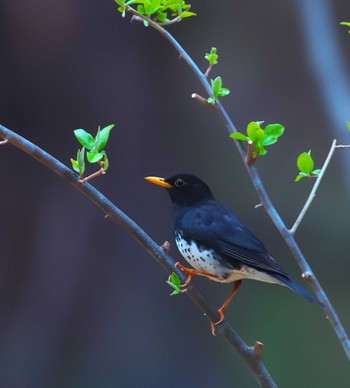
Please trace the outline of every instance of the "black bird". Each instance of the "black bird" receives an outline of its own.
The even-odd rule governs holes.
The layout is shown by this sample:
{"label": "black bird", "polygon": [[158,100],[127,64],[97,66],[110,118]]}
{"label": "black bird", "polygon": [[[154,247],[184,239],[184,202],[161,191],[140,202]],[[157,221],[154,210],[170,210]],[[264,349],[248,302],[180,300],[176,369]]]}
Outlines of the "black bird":
{"label": "black bird", "polygon": [[188,174],[178,174],[168,178],[161,178],[151,176],[144,178],[151,182],[167,189],[173,205],[173,224],[176,244],[183,257],[194,269],[188,268],[176,263],[179,268],[189,276],[183,286],[189,285],[193,275],[203,276],[215,281],[223,283],[234,282],[234,287],[231,293],[219,310],[220,320],[212,325],[212,333],[215,334],[215,326],[224,320],[224,314],[228,305],[240,286],[243,279],[251,279],[286,286],[311,302],[316,302],[315,298],[291,279],[289,275],[280,268],[276,261],[256,235],[243,224],[241,220],[226,207],[215,199],[208,186],[196,176]]}

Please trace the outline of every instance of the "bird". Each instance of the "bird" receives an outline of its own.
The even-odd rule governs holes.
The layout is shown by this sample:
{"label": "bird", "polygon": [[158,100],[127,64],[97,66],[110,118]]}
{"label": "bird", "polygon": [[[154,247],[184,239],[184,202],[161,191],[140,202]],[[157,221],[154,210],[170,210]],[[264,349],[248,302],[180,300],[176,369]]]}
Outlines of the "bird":
{"label": "bird", "polygon": [[173,210],[173,228],[177,247],[184,259],[190,264],[192,268],[187,268],[177,261],[176,265],[188,276],[182,286],[186,289],[194,276],[205,277],[220,283],[235,283],[230,294],[218,311],[220,319],[216,323],[211,322],[211,331],[215,336],[215,326],[224,321],[226,309],[240,287],[243,279],[249,279],[286,286],[312,303],[318,302],[312,295],[299,285],[283,270],[258,237],[230,210],[216,199],[207,184],[195,175],[180,173],[167,178],[152,176],[144,177],[147,181],[165,188],[169,193]]}

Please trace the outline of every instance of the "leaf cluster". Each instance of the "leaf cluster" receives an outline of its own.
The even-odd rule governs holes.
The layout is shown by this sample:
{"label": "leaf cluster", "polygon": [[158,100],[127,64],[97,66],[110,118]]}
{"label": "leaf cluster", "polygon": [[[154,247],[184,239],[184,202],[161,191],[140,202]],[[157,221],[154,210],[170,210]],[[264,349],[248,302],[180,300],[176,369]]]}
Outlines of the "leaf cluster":
{"label": "leaf cluster", "polygon": [[80,177],[83,177],[85,170],[85,150],[87,150],[86,155],[88,163],[98,163],[105,172],[109,168],[109,163],[106,152],[104,149],[108,141],[111,129],[115,126],[111,124],[102,129],[99,128],[95,137],[83,129],[78,129],[74,130],[74,134],[79,142],[83,147],[77,151],[77,158],[75,161],[72,157],[71,160],[72,166],[75,171],[79,173]]}
{"label": "leaf cluster", "polygon": [[[183,0],[114,0],[119,6],[117,11],[121,12],[123,17],[125,17],[126,12],[131,5],[136,5],[137,12],[141,15],[151,18],[155,21],[165,24],[172,23],[176,18],[176,21],[180,21],[185,18],[196,16],[196,13],[189,11],[191,5],[187,3]],[[148,26],[149,24],[147,20],[144,20],[144,25]]]}
{"label": "leaf cluster", "polygon": [[173,288],[175,290],[169,295],[172,296],[177,295],[182,293],[181,286],[181,281],[178,275],[174,272],[173,271],[171,275],[169,278],[166,282],[169,286]]}
{"label": "leaf cluster", "polygon": [[313,159],[311,155],[311,150],[307,151],[309,152],[304,152],[299,155],[297,161],[297,165],[300,172],[299,173],[295,179],[295,183],[306,177],[316,177],[320,174],[321,170],[322,169],[314,169],[314,163]]}
{"label": "leaf cluster", "polygon": [[208,61],[211,66],[216,65],[218,62],[218,58],[217,49],[214,47],[212,47],[210,53],[206,53],[205,55],[205,59]]}
{"label": "leaf cluster", "polygon": [[231,91],[227,88],[222,87],[222,78],[219,76],[212,80],[211,78],[211,83],[213,96],[212,96],[207,99],[208,103],[213,104],[215,104],[219,97],[222,97],[228,95],[230,92]]}
{"label": "leaf cluster", "polygon": [[278,138],[283,135],[285,127],[280,124],[269,124],[263,129],[261,125],[265,122],[262,121],[255,122],[250,122],[247,127],[247,136],[240,132],[237,132],[230,135],[230,137],[236,140],[245,141],[251,141],[255,149],[252,155],[254,159],[261,155],[265,155],[268,151],[264,148],[277,142]]}

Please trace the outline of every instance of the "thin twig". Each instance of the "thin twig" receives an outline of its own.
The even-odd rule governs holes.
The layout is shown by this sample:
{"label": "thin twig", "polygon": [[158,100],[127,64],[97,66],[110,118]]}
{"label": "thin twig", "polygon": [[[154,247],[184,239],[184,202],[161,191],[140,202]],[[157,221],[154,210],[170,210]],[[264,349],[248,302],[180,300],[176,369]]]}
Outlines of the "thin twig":
{"label": "thin twig", "polygon": [[254,346],[254,350],[256,354],[256,356],[260,359],[262,359],[263,353],[264,344],[262,342],[256,341]]}
{"label": "thin twig", "polygon": [[[335,332],[349,360],[350,360],[350,341],[341,322],[332,305],[305,258],[298,245],[293,235],[288,229],[273,205],[264,187],[256,167],[245,162],[246,167],[256,190],[264,207],[278,230],[283,237],[296,260],[303,273],[306,272],[311,274],[311,278],[310,283],[319,300],[324,307],[325,313]],[[170,43],[178,52],[198,78],[209,95],[212,91],[207,79],[189,55],[171,34],[166,30],[150,19],[145,17],[144,19],[149,21],[150,25],[169,41]],[[216,103],[220,115],[225,125],[227,130],[230,134],[238,131],[220,101],[219,99]],[[234,141],[235,144],[244,162],[247,154],[246,153],[240,141]],[[127,11],[140,16],[133,8],[127,6]]]}
{"label": "thin twig", "polygon": [[[97,190],[88,183],[82,184],[78,175],[49,154],[34,144],[0,124],[0,136],[6,137],[10,143],[31,156],[69,182],[95,204],[112,220],[117,222],[132,235],[159,264],[169,273],[176,272],[182,281],[186,280],[184,274],[175,266],[175,262],[167,253],[165,248],[157,244],[131,219]],[[276,388],[277,386],[269,374],[264,364],[257,355],[254,349],[246,344],[225,320],[217,328],[217,333],[221,334],[237,351],[250,369],[262,387]],[[217,313],[193,285],[190,285],[186,294],[211,321],[215,322],[219,318]]]}
{"label": "thin twig", "polygon": [[294,235],[302,220],[316,195],[317,190],[320,184],[326,170],[330,162],[336,148],[336,140],[334,139],[327,157],[317,178],[314,185],[304,206],[296,220],[290,231],[291,234]]}
{"label": "thin twig", "polygon": [[213,67],[213,65],[214,64],[210,63],[204,75],[208,78],[209,75]]}
{"label": "thin twig", "polygon": [[336,147],[334,148],[341,149],[349,149],[350,147],[350,145],[336,145]]}
{"label": "thin twig", "polygon": [[4,145],[8,143],[8,139],[3,139],[5,140],[0,141],[0,145]]}
{"label": "thin twig", "polygon": [[201,96],[196,93],[192,93],[191,98],[194,99],[200,103],[211,109],[218,109],[216,104],[212,104],[208,102],[205,98]]}
{"label": "thin twig", "polygon": [[249,165],[251,165],[255,162],[256,158],[254,158],[253,154],[254,150],[253,148],[253,144],[252,140],[248,140],[247,153],[246,159],[246,163]]}
{"label": "thin twig", "polygon": [[82,183],[85,183],[98,176],[106,174],[106,172],[103,168],[103,166],[101,169],[82,179],[80,179],[81,184]]}

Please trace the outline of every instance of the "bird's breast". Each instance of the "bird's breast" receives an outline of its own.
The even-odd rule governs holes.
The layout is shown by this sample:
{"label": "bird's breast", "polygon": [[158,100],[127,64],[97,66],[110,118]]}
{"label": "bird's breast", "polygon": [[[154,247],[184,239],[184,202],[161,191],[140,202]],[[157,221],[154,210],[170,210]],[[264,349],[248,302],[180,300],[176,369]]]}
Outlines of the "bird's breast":
{"label": "bird's breast", "polygon": [[[231,272],[231,268],[223,266],[214,250],[206,247],[194,240],[187,240],[182,234],[178,233],[175,237],[176,244],[181,254],[184,258],[192,267],[198,271],[217,276],[219,278],[218,281],[225,282]],[[229,280],[230,282],[233,280]]]}

